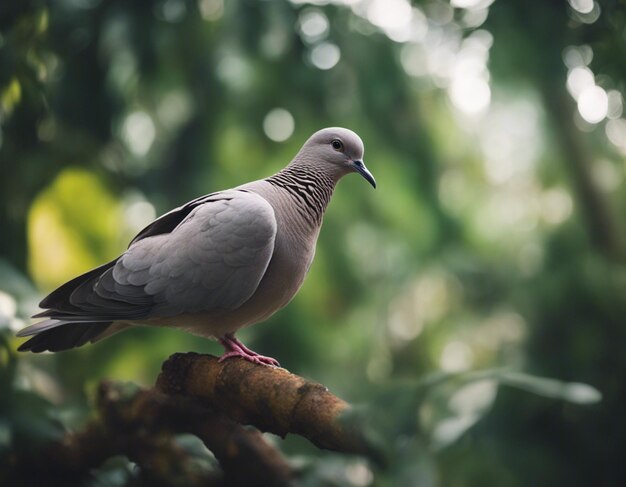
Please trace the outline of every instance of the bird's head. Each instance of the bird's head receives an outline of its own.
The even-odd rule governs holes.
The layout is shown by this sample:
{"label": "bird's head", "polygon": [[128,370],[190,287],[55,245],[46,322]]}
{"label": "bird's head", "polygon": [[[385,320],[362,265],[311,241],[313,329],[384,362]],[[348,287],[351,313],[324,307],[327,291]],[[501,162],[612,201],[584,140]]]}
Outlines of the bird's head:
{"label": "bird's head", "polygon": [[354,132],[348,129],[337,127],[323,129],[313,134],[303,146],[299,154],[315,164],[324,164],[323,168],[338,179],[347,173],[356,172],[363,176],[375,189],[376,183],[375,179],[363,162],[364,146],[360,137]]}

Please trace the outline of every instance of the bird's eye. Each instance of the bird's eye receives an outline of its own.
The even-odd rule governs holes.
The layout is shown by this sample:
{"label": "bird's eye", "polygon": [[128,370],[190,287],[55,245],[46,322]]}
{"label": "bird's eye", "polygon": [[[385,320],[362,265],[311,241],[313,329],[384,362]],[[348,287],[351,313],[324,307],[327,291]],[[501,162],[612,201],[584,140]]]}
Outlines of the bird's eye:
{"label": "bird's eye", "polygon": [[331,144],[334,150],[339,151],[343,150],[343,144],[340,140],[336,139],[335,139],[333,140],[332,140]]}

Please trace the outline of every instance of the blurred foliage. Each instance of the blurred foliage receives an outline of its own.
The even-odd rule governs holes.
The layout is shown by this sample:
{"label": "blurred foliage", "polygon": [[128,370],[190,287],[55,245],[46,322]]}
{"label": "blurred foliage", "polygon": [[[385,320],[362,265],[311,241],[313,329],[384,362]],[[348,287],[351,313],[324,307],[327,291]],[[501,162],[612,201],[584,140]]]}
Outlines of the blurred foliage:
{"label": "blurred foliage", "polygon": [[[34,201],[29,211],[27,233],[29,240],[29,267],[30,273],[37,284],[44,289],[54,288],[89,268],[99,266],[102,262],[114,259],[119,253],[120,222],[123,216],[118,203],[107,191],[93,174],[82,171],[68,169],[63,171],[50,187],[43,191]],[[48,241],[47,245],[39,245],[43,241]],[[75,228],[81,228],[80,234],[76,232]]]}
{"label": "blurred foliage", "polygon": [[[266,323],[240,333],[253,348],[276,357],[293,372],[316,379],[351,401],[371,405],[364,414],[389,448],[393,463],[382,470],[363,461],[319,451],[300,438],[288,437],[280,446],[301,469],[305,485],[410,485],[429,486],[624,485],[626,353],[625,170],[626,124],[622,111],[626,77],[626,12],[620,0],[563,0],[513,2],[484,0],[327,0],[144,0],[26,0],[0,3],[0,380],[0,483],[7,483],[12,459],[24,447],[79,426],[88,413],[90,390],[104,377],[151,383],[165,357],[176,351],[220,352],[216,344],[171,330],[132,330],[93,346],[55,355],[17,356],[14,332],[26,323],[42,295],[70,277],[114,257],[143,225],[159,214],[194,197],[271,174],[283,166],[312,132],[329,124],[351,127],[365,139],[367,163],[380,184],[373,192],[354,176],[341,182],[328,211],[311,274],[293,303]],[[89,485],[127,485],[137,476],[130,464],[116,458],[94,473]]]}

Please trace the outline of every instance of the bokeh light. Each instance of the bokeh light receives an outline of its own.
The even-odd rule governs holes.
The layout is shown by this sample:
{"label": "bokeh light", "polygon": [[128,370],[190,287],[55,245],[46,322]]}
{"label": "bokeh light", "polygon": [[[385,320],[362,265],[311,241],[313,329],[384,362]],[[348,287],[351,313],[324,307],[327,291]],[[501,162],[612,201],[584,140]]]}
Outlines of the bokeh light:
{"label": "bokeh light", "polygon": [[367,17],[370,22],[384,30],[394,30],[399,29],[411,23],[412,18],[412,10],[411,5],[408,0],[372,0],[367,7]]}
{"label": "bokeh light", "polygon": [[489,105],[491,97],[491,93],[489,85],[485,80],[478,77],[464,79],[458,78],[453,81],[450,90],[450,96],[453,103],[458,109],[467,114],[472,115],[480,113],[486,110]]}
{"label": "bokeh light", "polygon": [[611,90],[607,92],[608,102],[607,118],[612,119],[617,119],[621,117],[623,113],[623,98],[620,92],[616,90]]}
{"label": "bokeh light", "polygon": [[619,119],[611,120],[607,123],[605,131],[608,138],[611,143],[619,150],[621,154],[626,155],[626,119]]}
{"label": "bokeh light", "polygon": [[224,12],[224,0],[198,0],[198,5],[200,13],[203,19],[210,21],[215,21],[219,20],[222,16]]}
{"label": "bokeh light", "polygon": [[494,0],[451,0],[451,5],[458,8],[471,9],[484,9],[491,5]]}
{"label": "bokeh light", "polygon": [[327,34],[329,29],[329,24],[328,19],[322,11],[317,9],[306,9],[301,12],[298,20],[299,24],[299,28],[303,39],[310,43],[312,43],[324,38]]}
{"label": "bokeh light", "polygon": [[295,127],[295,122],[293,117],[290,112],[282,108],[275,108],[266,115],[263,121],[263,130],[268,138],[276,142],[284,142],[293,134]]}
{"label": "bokeh light", "polygon": [[331,42],[324,42],[314,47],[311,52],[310,57],[312,64],[316,67],[322,70],[328,70],[334,67],[339,62],[341,55],[339,47]]}
{"label": "bokeh light", "polygon": [[574,99],[578,99],[585,89],[591,88],[595,85],[594,76],[590,69],[579,66],[572,69],[569,73],[567,79],[567,86],[568,90]]}
{"label": "bokeh light", "polygon": [[129,114],[123,122],[122,133],[123,138],[131,152],[137,156],[144,156],[149,150],[155,140],[156,132],[155,126],[153,120],[146,112],[141,111],[137,111]]}
{"label": "bokeh light", "polygon": [[448,372],[457,372],[469,369],[472,366],[474,358],[472,351],[466,343],[459,341],[451,341],[445,345],[440,358],[440,365],[442,369]]}
{"label": "bokeh light", "polygon": [[573,9],[580,13],[585,14],[592,12],[594,5],[594,0],[568,0],[568,2]]}
{"label": "bokeh light", "polygon": [[579,113],[585,121],[594,124],[598,123],[606,117],[608,112],[608,97],[605,90],[598,86],[591,86],[584,89],[580,94],[577,101]]}

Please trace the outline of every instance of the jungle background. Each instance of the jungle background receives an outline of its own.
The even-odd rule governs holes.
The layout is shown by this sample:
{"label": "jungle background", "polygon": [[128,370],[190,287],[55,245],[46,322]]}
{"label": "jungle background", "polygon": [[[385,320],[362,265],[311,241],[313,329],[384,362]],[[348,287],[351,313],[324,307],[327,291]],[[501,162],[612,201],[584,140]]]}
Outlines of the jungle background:
{"label": "jungle background", "polygon": [[[312,132],[326,126],[347,126],[361,135],[366,145],[365,161],[379,183],[375,191],[355,175],[341,181],[326,215],[314,264],[304,287],[292,303],[265,323],[239,333],[253,349],[278,358],[289,371],[320,382],[354,404],[367,404],[382,417],[377,432],[387,439],[394,463],[382,470],[361,458],[320,451],[298,436],[275,440],[309,485],[525,486],[626,486],[626,387],[626,192],[624,188],[626,129],[623,107],[626,73],[626,3],[620,0],[427,0],[197,0],[24,0],[0,2],[0,478],[5,478],[15,456],[84,423],[96,384],[104,378],[152,384],[164,359],[176,351],[221,354],[220,345],[173,330],[137,328],[96,344],[60,354],[18,355],[15,332],[27,324],[44,294],[81,272],[117,256],[140,229],[158,215],[197,196],[272,174],[288,161]],[[131,485],[139,473],[129,461],[119,457],[98,468],[81,485]]]}

